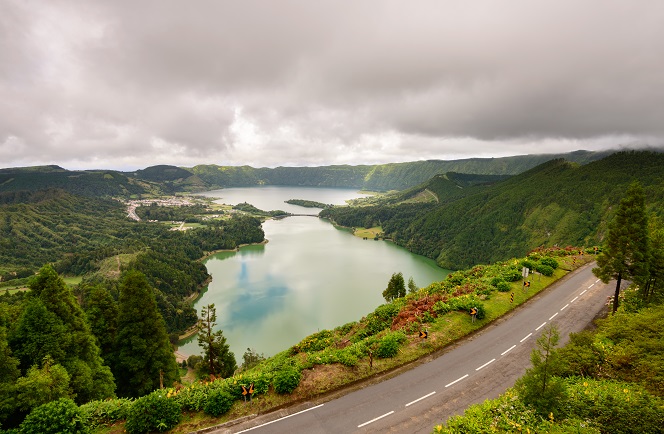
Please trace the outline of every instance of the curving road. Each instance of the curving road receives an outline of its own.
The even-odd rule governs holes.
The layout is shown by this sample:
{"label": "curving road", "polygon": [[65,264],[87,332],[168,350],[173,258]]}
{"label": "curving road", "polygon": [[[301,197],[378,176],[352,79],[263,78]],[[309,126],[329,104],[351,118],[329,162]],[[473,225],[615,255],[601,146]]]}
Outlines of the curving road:
{"label": "curving road", "polygon": [[542,329],[549,324],[554,323],[561,334],[561,345],[567,341],[569,333],[583,330],[602,309],[613,288],[597,280],[590,271],[594,264],[589,264],[568,275],[532,299],[520,308],[446,351],[443,355],[391,379],[351,392],[339,398],[328,401],[306,403],[297,407],[263,415],[233,426],[212,431],[216,433],[237,433],[241,432],[264,433],[348,433],[361,432],[430,433],[435,425],[456,414],[462,413],[469,405],[496,397],[519,378],[530,364],[529,356]]}

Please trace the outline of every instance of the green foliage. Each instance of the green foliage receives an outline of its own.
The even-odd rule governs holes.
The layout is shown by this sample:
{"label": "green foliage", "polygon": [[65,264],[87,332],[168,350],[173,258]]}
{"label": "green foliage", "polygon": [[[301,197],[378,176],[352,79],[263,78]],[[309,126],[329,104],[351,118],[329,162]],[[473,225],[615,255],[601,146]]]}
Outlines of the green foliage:
{"label": "green foliage", "polygon": [[410,294],[415,293],[419,290],[419,288],[415,283],[413,277],[410,277],[408,281],[408,291]]}
{"label": "green foliage", "polygon": [[554,375],[556,371],[560,369],[560,358],[557,353],[553,351],[559,340],[558,330],[552,325],[547,327],[537,341],[537,348],[533,349],[531,356],[532,368],[528,369],[525,375],[516,382],[515,389],[524,403],[531,406],[541,415],[545,417],[550,414],[558,415],[566,398],[566,389],[562,380]]}
{"label": "green foliage", "polygon": [[[557,269],[559,265],[557,261],[553,258],[549,257],[543,257],[539,262],[544,265],[548,266],[555,270],[556,269]],[[532,267],[527,267],[530,268]]]}
{"label": "green foliage", "polygon": [[300,352],[313,352],[322,350],[330,346],[333,342],[333,333],[329,330],[322,330],[305,338],[291,350],[295,353]]}
{"label": "green foliage", "polygon": [[502,273],[502,279],[508,282],[514,282],[518,281],[522,279],[522,275],[521,270],[518,269],[514,267],[511,267],[504,269]]}
{"label": "green foliage", "polygon": [[296,199],[290,199],[285,201],[285,202],[289,204],[296,205],[308,208],[328,208],[334,205],[325,204],[320,202],[310,200]]}
{"label": "green foliage", "polygon": [[129,410],[134,400],[123,398],[114,398],[116,399],[100,400],[91,401],[80,406],[81,417],[85,421],[85,425],[92,429],[104,426],[109,426],[119,421],[124,420],[128,417]]}
{"label": "green foliage", "polygon": [[83,311],[69,288],[50,265],[46,265],[31,281],[31,299],[23,313],[10,342],[21,362],[22,370],[42,361],[47,356],[52,357],[55,363],[62,365],[70,376],[70,385],[78,403],[86,402],[92,399],[99,399],[113,396],[114,386],[113,377],[109,368],[103,364],[95,338],[91,332]]}
{"label": "green foliage", "polygon": [[382,337],[375,352],[377,357],[382,358],[389,358],[393,357],[397,354],[399,347],[401,343],[405,342],[406,338],[405,334],[399,330],[395,332],[391,332]]}
{"label": "green foliage", "polygon": [[200,374],[212,376],[230,377],[237,368],[234,353],[230,351],[222,330],[212,331],[216,325],[216,309],[213,303],[203,307],[199,323],[198,344],[203,350],[203,363],[198,365],[198,370]]}
{"label": "green foliage", "polygon": [[204,407],[205,414],[206,413],[216,417],[220,416],[224,414],[229,411],[233,404],[234,400],[230,393],[225,390],[221,389],[217,389],[212,391],[208,396],[207,401]]}
{"label": "green foliage", "polygon": [[503,280],[501,280],[497,283],[496,288],[499,292],[509,292],[511,288],[511,285],[507,282]]}
{"label": "green foliage", "polygon": [[159,387],[161,375],[166,386],[179,379],[179,370],[169,341],[164,322],[157,308],[153,291],[143,274],[135,271],[127,271],[123,277],[119,287],[120,295],[118,306],[119,311],[118,322],[118,335],[113,369],[117,380],[118,394],[123,397],[138,397],[151,392]]}
{"label": "green foliage", "polygon": [[128,433],[133,434],[141,434],[155,431],[164,432],[174,427],[179,423],[181,416],[181,408],[179,403],[175,400],[166,397],[163,391],[155,391],[136,400],[131,406],[129,410],[125,426]]}
{"label": "green foliage", "polygon": [[545,276],[552,276],[554,273],[554,268],[548,265],[546,265],[542,263],[539,263],[535,265],[535,270]]}
{"label": "green foliage", "polygon": [[568,419],[554,424],[551,420],[544,419],[530,407],[524,404],[512,390],[508,390],[498,398],[493,400],[486,400],[484,403],[473,405],[466,409],[463,415],[452,416],[444,425],[439,425],[434,428],[434,433],[453,434],[483,434],[488,432],[557,433],[600,434],[599,429],[593,427],[583,420]]}
{"label": "green foliage", "polygon": [[72,398],[73,394],[70,390],[70,376],[64,367],[53,362],[53,359],[48,356],[44,360],[43,365],[40,370],[36,365],[28,370],[26,376],[18,378],[16,382],[16,396],[17,408],[23,411],[28,411],[34,408],[60,398]]}
{"label": "green foliage", "polygon": [[645,195],[642,185],[636,181],[631,183],[626,192],[625,196],[620,202],[615,218],[611,221],[605,247],[597,257],[597,267],[593,269],[594,274],[605,283],[615,279],[616,283],[613,306],[613,313],[617,310],[619,302],[619,296],[621,280],[626,279],[632,280],[639,284],[645,284],[648,279],[649,242],[647,217],[645,203]]}
{"label": "green foliage", "polygon": [[20,429],[22,434],[65,434],[70,433],[75,434],[84,433],[88,431],[86,426],[84,425],[80,410],[72,400],[67,398],[63,398],[44,404],[32,410],[22,423]]}
{"label": "green foliage", "polygon": [[243,370],[248,370],[260,363],[261,361],[265,360],[265,356],[262,354],[258,354],[255,349],[248,348],[243,355],[243,362],[241,368]]}
{"label": "green foliage", "polygon": [[406,294],[406,289],[403,275],[400,271],[399,273],[393,273],[391,277],[387,287],[382,294],[386,301],[389,302],[398,298],[404,297]]}
{"label": "green foliage", "polygon": [[274,388],[277,393],[282,394],[289,394],[299,385],[301,378],[301,371],[296,367],[284,367],[274,375],[273,382]]}
{"label": "green foliage", "polygon": [[567,417],[590,420],[600,428],[601,432],[616,434],[641,433],[660,433],[664,424],[664,400],[651,395],[641,387],[632,383],[627,383],[615,381],[601,381],[583,378],[573,378],[566,382],[568,398],[564,407]]}
{"label": "green foliage", "polygon": [[389,327],[390,327],[393,319],[399,312],[404,303],[400,300],[398,300],[385,304],[379,306],[371,313],[367,317],[360,322],[364,324],[364,328],[360,329],[356,336],[361,339],[372,336]]}
{"label": "green foliage", "polygon": [[[664,164],[664,154],[653,152],[621,152],[582,166],[562,160],[552,160],[533,169],[502,181],[482,185],[462,186],[447,179],[445,184],[439,175],[417,189],[434,191],[440,202],[421,204],[412,204],[385,199],[382,203],[370,206],[335,207],[320,214],[344,226],[361,226],[366,222],[380,222],[385,235],[411,251],[435,259],[442,267],[457,269],[480,263],[492,263],[511,257],[518,257],[539,246],[564,245],[596,245],[605,235],[606,224],[614,214],[609,204],[615,203],[631,180],[638,179],[651,199],[650,208],[658,214],[662,215],[661,175]],[[576,186],[571,192],[568,185]]]}

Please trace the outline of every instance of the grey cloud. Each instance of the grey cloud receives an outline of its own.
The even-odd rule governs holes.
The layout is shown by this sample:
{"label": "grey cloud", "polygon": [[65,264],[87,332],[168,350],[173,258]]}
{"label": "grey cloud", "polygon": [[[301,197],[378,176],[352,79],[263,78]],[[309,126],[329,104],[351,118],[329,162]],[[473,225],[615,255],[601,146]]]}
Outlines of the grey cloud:
{"label": "grey cloud", "polygon": [[[305,2],[293,0],[274,2],[247,0],[240,2],[204,0],[193,5],[173,0],[95,2],[58,0],[44,5],[7,0],[0,21],[0,146],[3,166],[28,162],[142,166],[159,163],[189,165],[202,163],[274,165],[355,163],[528,153],[536,146],[554,152],[625,144],[662,145],[664,110],[664,4],[658,1],[609,2],[601,1],[421,1]],[[8,158],[4,150],[13,147]]]}

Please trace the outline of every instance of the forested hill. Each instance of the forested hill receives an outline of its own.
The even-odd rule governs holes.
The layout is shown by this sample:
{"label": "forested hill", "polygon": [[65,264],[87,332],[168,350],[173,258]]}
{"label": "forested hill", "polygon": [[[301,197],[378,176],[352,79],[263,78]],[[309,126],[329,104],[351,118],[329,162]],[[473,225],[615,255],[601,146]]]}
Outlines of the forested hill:
{"label": "forested hill", "polygon": [[605,157],[609,152],[576,151],[571,153],[557,154],[528,155],[499,158],[476,158],[456,160],[433,160],[375,165],[344,165],[313,167],[297,167],[253,168],[249,166],[234,167],[211,165],[198,165],[189,170],[210,186],[219,187],[234,187],[258,185],[288,185],[326,187],[343,187],[377,191],[401,190],[416,186],[439,174],[450,172],[487,175],[515,175],[552,159],[561,158],[582,164]]}
{"label": "forested hill", "polygon": [[[416,253],[436,259],[441,266],[455,269],[522,256],[538,246],[566,245],[589,246],[601,243],[605,235],[606,225],[630,182],[637,179],[644,187],[649,210],[661,216],[664,209],[664,153],[643,152],[620,152],[583,166],[560,159],[550,161],[516,176],[491,184],[478,184],[465,187],[448,176],[438,176],[426,183],[382,204],[356,207],[338,207],[322,211],[321,215],[345,226],[358,227],[381,226],[386,237]],[[426,190],[436,194],[437,201],[420,202],[408,200]]]}
{"label": "forested hill", "polygon": [[508,176],[520,173],[552,159],[561,158],[582,164],[604,157],[611,152],[577,151],[565,154],[528,155],[499,158],[475,158],[459,160],[434,160],[376,165],[344,165],[313,167],[254,168],[249,166],[233,166],[201,165],[190,168],[162,165],[153,166],[132,172],[122,172],[110,170],[92,170],[70,171],[56,165],[0,169],[0,192],[21,191],[33,191],[50,188],[62,189],[76,195],[92,197],[133,197],[199,191],[228,187],[240,187],[262,185],[278,185],[352,188],[377,191],[402,190],[416,186],[439,174],[453,172],[476,175],[493,175]]}

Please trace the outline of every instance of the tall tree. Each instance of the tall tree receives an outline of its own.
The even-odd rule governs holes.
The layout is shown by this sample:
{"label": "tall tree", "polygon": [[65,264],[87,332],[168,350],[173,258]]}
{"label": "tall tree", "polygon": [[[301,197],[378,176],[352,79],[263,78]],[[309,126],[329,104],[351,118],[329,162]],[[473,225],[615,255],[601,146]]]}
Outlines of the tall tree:
{"label": "tall tree", "polygon": [[16,407],[16,391],[14,383],[20,377],[19,361],[13,357],[12,353],[7,341],[6,328],[0,325],[0,427],[8,416],[13,412]]}
{"label": "tall tree", "polygon": [[615,278],[616,283],[613,306],[613,311],[615,314],[619,304],[620,287],[622,279],[629,279],[642,286],[648,281],[648,257],[649,253],[648,224],[645,206],[645,197],[643,189],[640,183],[633,181],[628,188],[625,196],[621,201],[615,216],[610,224],[606,244],[601,254],[597,258],[597,267],[593,269],[593,273],[605,283]]}
{"label": "tall tree", "polygon": [[56,364],[62,365],[70,377],[70,386],[76,396],[76,402],[81,403],[96,399],[103,399],[113,396],[115,385],[109,367],[104,365],[94,336],[91,332],[83,311],[69,288],[50,265],[45,265],[29,283],[31,291],[27,304],[10,339],[10,344],[21,364],[21,368],[24,373],[34,365],[40,365],[46,356],[50,356]]}
{"label": "tall tree", "polygon": [[216,324],[216,309],[213,303],[202,307],[201,317],[198,327],[199,327],[198,342],[202,348],[204,353],[203,357],[204,361],[201,365],[201,373],[213,376],[220,376],[224,378],[232,376],[237,367],[234,353],[230,351],[222,330],[213,331]]}
{"label": "tall tree", "polygon": [[559,334],[555,326],[551,325],[543,330],[543,334],[537,339],[537,346],[531,353],[531,359],[532,367],[527,370],[525,375],[516,382],[515,387],[519,395],[525,403],[534,407],[538,413],[545,416],[551,413],[557,414],[561,403],[566,394],[566,390],[563,381],[559,378],[554,376],[556,371],[560,370],[560,355],[553,350],[559,341]]}
{"label": "tall tree", "polygon": [[415,283],[413,277],[410,277],[408,281],[408,292],[410,293],[414,293],[418,291],[419,289],[419,288]]}
{"label": "tall tree", "polygon": [[118,322],[118,329],[113,368],[117,379],[118,395],[128,397],[138,397],[149,393],[158,388],[162,377],[165,386],[179,380],[179,369],[169,340],[164,321],[158,310],[154,293],[144,274],[133,270],[125,272],[119,285]]}
{"label": "tall tree", "polygon": [[391,277],[387,287],[382,294],[385,300],[389,302],[398,298],[406,296],[405,282],[403,276],[401,272],[398,273],[394,273]]}
{"label": "tall tree", "polygon": [[107,289],[98,285],[95,285],[84,288],[83,307],[92,332],[97,339],[101,352],[103,358],[110,364],[112,364],[112,356],[117,334],[118,309],[117,304]]}
{"label": "tall tree", "polygon": [[659,218],[654,216],[649,219],[649,236],[650,246],[649,265],[648,270],[649,278],[647,283],[643,289],[642,294],[644,301],[651,301],[664,295],[662,290],[664,287],[664,226]]}

